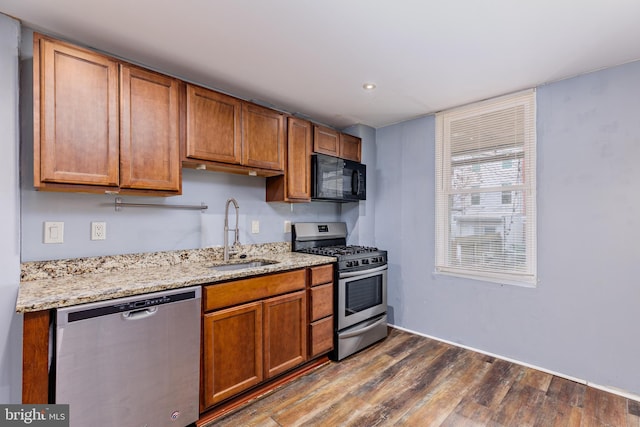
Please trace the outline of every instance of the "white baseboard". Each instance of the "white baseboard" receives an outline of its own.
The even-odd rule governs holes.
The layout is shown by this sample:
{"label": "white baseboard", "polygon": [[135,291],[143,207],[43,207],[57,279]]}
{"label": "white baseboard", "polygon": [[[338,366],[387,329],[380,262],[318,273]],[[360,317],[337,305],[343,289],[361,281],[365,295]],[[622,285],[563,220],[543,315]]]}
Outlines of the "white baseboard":
{"label": "white baseboard", "polygon": [[390,327],[421,336],[482,354],[506,361],[553,375],[572,381],[586,385],[590,387],[594,388],[640,402],[640,395],[635,394],[618,388],[596,384],[583,379],[578,378],[537,366],[524,362],[481,350],[465,345],[415,331],[392,324],[388,324]]}

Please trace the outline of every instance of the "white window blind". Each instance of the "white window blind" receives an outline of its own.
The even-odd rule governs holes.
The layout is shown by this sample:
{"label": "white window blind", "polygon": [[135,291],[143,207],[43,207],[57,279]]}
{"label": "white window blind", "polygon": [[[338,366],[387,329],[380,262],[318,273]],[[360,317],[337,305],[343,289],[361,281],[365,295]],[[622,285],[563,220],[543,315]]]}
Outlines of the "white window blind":
{"label": "white window blind", "polygon": [[439,113],[436,118],[436,268],[438,272],[504,283],[536,284],[536,212],[535,175],[536,169],[535,90],[528,91],[498,98]]}

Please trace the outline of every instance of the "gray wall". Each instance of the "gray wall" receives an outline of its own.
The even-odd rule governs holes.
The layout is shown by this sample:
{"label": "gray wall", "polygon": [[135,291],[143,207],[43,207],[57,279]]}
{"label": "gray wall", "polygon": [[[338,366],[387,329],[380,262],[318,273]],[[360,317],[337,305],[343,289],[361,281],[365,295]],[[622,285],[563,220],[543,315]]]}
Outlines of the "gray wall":
{"label": "gray wall", "polygon": [[[204,213],[198,211],[140,208],[126,208],[116,213],[113,206],[115,196],[68,193],[38,192],[33,189],[32,72],[32,30],[23,28],[21,54],[22,69],[21,73],[22,157],[21,164],[22,190],[22,261],[29,261],[194,248],[223,244],[223,223],[225,203],[230,196],[236,198],[240,206],[241,244],[290,241],[292,234],[284,232],[284,221],[342,221],[342,209],[350,213],[343,216],[353,234],[352,242],[358,242],[357,226],[360,208],[358,203],[340,204],[321,202],[294,204],[265,202],[265,178],[183,169],[183,195],[174,197],[160,198],[122,196],[125,202],[201,205],[202,201],[210,208]],[[43,244],[43,221],[64,221],[64,244]],[[360,126],[349,132],[363,137],[363,153],[374,153],[375,132],[372,128]],[[105,221],[107,225],[107,239],[103,241],[90,241],[90,225],[91,221]],[[252,220],[260,221],[260,234],[250,233]],[[376,159],[372,154],[370,160]]]}
{"label": "gray wall", "polygon": [[0,403],[19,403],[21,399],[21,354],[22,316],[15,314],[15,305],[20,275],[19,212],[18,167],[18,53],[20,26],[18,22],[0,13],[0,197],[0,356]]}
{"label": "gray wall", "polygon": [[404,328],[459,343],[605,386],[640,394],[640,371],[636,368],[640,355],[640,342],[634,332],[640,322],[640,253],[635,242],[640,240],[640,199],[638,195],[640,148],[640,61],[543,86],[537,89],[538,175],[538,286],[534,289],[434,275],[434,180],[434,117],[430,116],[380,129],[376,132],[378,180],[375,229],[377,245],[390,250],[389,302],[392,307],[392,322]]}
{"label": "gray wall", "polygon": [[367,180],[366,184],[367,194],[367,200],[356,203],[348,203],[341,205],[341,221],[347,222],[347,228],[349,232],[348,244],[374,246],[375,242],[375,205],[378,192],[377,187],[376,154],[377,151],[375,142],[375,129],[364,125],[357,125],[345,129],[344,132],[362,138],[363,143],[362,145],[361,162],[367,166]]}

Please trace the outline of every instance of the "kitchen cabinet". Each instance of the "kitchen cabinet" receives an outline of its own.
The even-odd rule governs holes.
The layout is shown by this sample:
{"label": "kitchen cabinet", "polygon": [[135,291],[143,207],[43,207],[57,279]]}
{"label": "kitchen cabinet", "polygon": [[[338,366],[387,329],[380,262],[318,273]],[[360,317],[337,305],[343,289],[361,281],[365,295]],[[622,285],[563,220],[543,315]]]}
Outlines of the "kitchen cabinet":
{"label": "kitchen cabinet", "polygon": [[188,84],[186,84],[186,119],[187,123],[186,150],[186,158],[231,164],[240,164],[242,160],[241,145],[242,141],[241,128],[242,102],[238,99],[207,89]]}
{"label": "kitchen cabinet", "polygon": [[255,302],[227,309],[205,314],[203,319],[204,371],[204,407],[208,407],[216,403],[241,392],[263,381],[263,351],[262,302]]}
{"label": "kitchen cabinet", "polygon": [[285,157],[285,140],[284,115],[276,111],[250,103],[244,102],[242,112],[242,122],[243,126],[242,139],[242,150],[243,164],[247,166],[252,167],[271,170],[279,172],[284,172]]}
{"label": "kitchen cabinet", "polygon": [[357,137],[339,132],[335,130],[323,126],[315,125],[314,132],[313,151],[319,153],[359,162],[361,161],[361,139]]}
{"label": "kitchen cabinet", "polygon": [[357,162],[361,162],[361,139],[357,137],[348,134],[342,133],[340,135],[340,153],[339,157]]}
{"label": "kitchen cabinet", "polygon": [[121,87],[120,132],[120,187],[145,190],[163,190],[181,192],[181,171],[179,147],[180,134],[179,127],[179,80],[129,65],[121,65],[120,83]]}
{"label": "kitchen cabinet", "polygon": [[108,57],[34,34],[34,185],[40,189],[58,188],[57,184],[75,184],[106,187],[117,190],[119,179],[118,62]]}
{"label": "kitchen cabinet", "polygon": [[307,336],[306,319],[306,292],[302,290],[294,293],[268,299],[264,303],[264,361],[265,377],[270,378],[305,362],[307,354],[306,340]]}
{"label": "kitchen cabinet", "polygon": [[204,290],[203,341],[203,385],[201,409],[205,409],[307,361],[307,342],[306,269],[285,272],[205,286]]}
{"label": "kitchen cabinet", "polygon": [[208,169],[239,173],[248,173],[264,176],[278,175],[284,173],[285,155],[285,140],[284,115],[276,111],[231,97],[208,89],[186,84],[186,138],[183,161],[183,165],[190,167],[204,167]]}
{"label": "kitchen cabinet", "polygon": [[179,100],[178,80],[141,69],[94,52],[36,34],[34,36],[34,187],[43,190],[98,192],[119,192],[126,194],[172,195],[181,193],[180,159]]}
{"label": "kitchen cabinet", "polygon": [[327,353],[333,349],[334,345],[333,298],[334,280],[333,265],[325,265],[321,266],[309,268],[308,292],[309,294],[309,357],[312,358]]}
{"label": "kitchen cabinet", "polygon": [[314,128],[313,152],[339,157],[340,151],[339,144],[340,146],[340,141],[339,132],[335,130],[326,127],[315,125]]}
{"label": "kitchen cabinet", "polygon": [[278,176],[267,178],[266,189],[266,200],[269,202],[275,201],[298,202],[309,202],[311,199],[311,173],[312,131],[312,126],[310,122],[305,120],[293,117],[288,117],[287,122],[287,150],[285,174]]}

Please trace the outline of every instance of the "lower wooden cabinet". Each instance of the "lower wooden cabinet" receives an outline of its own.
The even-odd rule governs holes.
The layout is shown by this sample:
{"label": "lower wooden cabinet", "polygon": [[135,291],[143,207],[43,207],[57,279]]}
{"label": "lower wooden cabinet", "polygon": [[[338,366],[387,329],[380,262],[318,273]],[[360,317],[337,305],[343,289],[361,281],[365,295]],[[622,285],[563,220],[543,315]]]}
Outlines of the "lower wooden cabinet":
{"label": "lower wooden cabinet", "polygon": [[305,269],[205,286],[204,313],[203,317],[202,388],[201,410],[206,409],[293,368],[307,361],[308,314]]}
{"label": "lower wooden cabinet", "polygon": [[264,363],[265,377],[270,378],[288,370],[306,361],[306,341],[307,337],[306,330],[306,295],[305,290],[269,299],[264,302]]}
{"label": "lower wooden cabinet", "polygon": [[256,302],[205,314],[203,327],[204,339],[204,394],[203,399],[205,408],[225,399],[241,392],[263,381],[263,323],[262,302]]}
{"label": "lower wooden cabinet", "polygon": [[334,278],[333,273],[333,265],[324,265],[321,266],[309,268],[308,290],[309,296],[309,358],[313,358],[329,352],[333,350],[334,344],[333,340],[334,332],[333,301]]}
{"label": "lower wooden cabinet", "polygon": [[309,357],[312,358],[327,353],[332,350],[334,347],[333,335],[334,337],[333,315],[320,320],[310,323]]}

